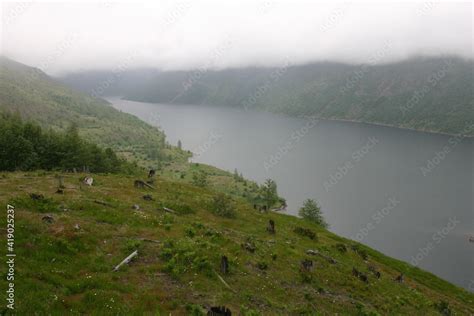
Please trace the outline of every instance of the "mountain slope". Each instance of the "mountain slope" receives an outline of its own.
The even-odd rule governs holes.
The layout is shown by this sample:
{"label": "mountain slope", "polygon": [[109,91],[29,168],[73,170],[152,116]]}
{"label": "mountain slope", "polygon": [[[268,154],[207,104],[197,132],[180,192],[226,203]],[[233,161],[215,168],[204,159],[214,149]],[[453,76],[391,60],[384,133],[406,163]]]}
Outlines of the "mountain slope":
{"label": "mountain slope", "polygon": [[[81,188],[77,174],[64,174],[64,194],[55,194],[57,187],[56,173],[2,173],[0,177],[0,203],[15,206],[15,220],[16,286],[16,313],[20,315],[46,314],[137,315],[147,314],[202,315],[206,307],[225,305],[235,315],[240,312],[244,315],[335,315],[468,315],[474,313],[474,295],[415,267],[388,257],[355,242],[339,237],[316,225],[294,217],[272,212],[260,213],[241,199],[233,200],[237,215],[233,218],[219,217],[213,210],[214,191],[171,181],[158,177],[154,189],[137,189],[133,184],[135,178],[121,175],[94,175],[94,186]],[[113,272],[113,268],[136,249],[139,255],[130,263]],[[228,274],[220,270],[221,255],[228,258]],[[275,234],[269,233],[266,228],[270,219],[275,222]],[[395,281],[401,272],[405,275],[403,282]],[[1,217],[1,227],[6,227],[6,216]],[[6,264],[0,266],[0,272],[5,273]],[[174,209],[174,213],[166,212],[163,207]],[[132,209],[133,204],[140,205],[140,210]],[[147,194],[154,199],[143,199]]]}
{"label": "mountain slope", "polygon": [[[77,128],[82,138],[91,143],[97,144],[105,148],[111,147],[120,155],[130,161],[138,163],[140,167],[153,168],[162,176],[182,183],[193,183],[199,181],[201,185],[235,196],[243,197],[257,204],[261,203],[258,185],[254,182],[241,179],[229,172],[208,165],[187,163],[191,153],[166,143],[164,133],[158,129],[142,121],[136,117],[116,110],[105,100],[88,96],[65,87],[39,70],[0,56],[0,112],[4,111],[19,113],[24,119],[36,122],[46,129],[66,131],[74,124]],[[99,82],[96,87],[101,87]],[[280,204],[274,206],[279,208]]]}
{"label": "mountain slope", "polygon": [[155,165],[157,160],[166,160],[171,154],[174,158],[181,153],[166,146],[164,133],[133,116],[119,111],[110,106],[107,101],[91,97],[82,93],[76,92],[66,87],[52,79],[40,70],[21,64],[3,57],[0,57],[0,110],[20,113],[23,118],[36,121],[44,127],[56,130],[65,130],[73,124],[77,125],[80,135],[92,142],[105,147],[111,147],[126,157],[146,165]]}
{"label": "mountain slope", "polygon": [[[126,73],[105,93],[122,95],[131,100],[162,103],[212,104],[222,106],[239,106],[284,113],[297,116],[304,115],[312,115],[329,119],[340,119],[382,124],[399,127],[454,134],[463,134],[474,136],[474,97],[473,62],[450,56],[440,58],[415,58],[396,63],[381,65],[351,65],[325,62],[299,66],[291,66],[279,68],[252,68],[215,71],[198,70],[187,72],[160,72],[153,76],[151,71],[133,71]],[[91,78],[88,73],[69,75],[62,79],[65,83],[85,89],[93,89],[84,84]],[[106,77],[106,73],[102,71],[101,78]],[[131,80],[137,84],[131,85]]]}

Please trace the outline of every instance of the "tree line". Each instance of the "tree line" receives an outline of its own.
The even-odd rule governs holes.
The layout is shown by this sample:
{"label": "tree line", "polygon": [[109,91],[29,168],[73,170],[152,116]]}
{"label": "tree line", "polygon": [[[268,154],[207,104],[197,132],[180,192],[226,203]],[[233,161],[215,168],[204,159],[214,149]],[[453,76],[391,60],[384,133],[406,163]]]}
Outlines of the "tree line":
{"label": "tree line", "polygon": [[36,123],[23,121],[19,115],[7,113],[0,113],[0,171],[7,171],[53,170],[71,171],[76,170],[86,170],[90,172],[114,173],[121,172],[130,173],[137,167],[119,158],[111,148],[103,149],[96,145],[86,141],[79,136],[77,126],[71,125],[64,133],[51,130],[45,130]]}

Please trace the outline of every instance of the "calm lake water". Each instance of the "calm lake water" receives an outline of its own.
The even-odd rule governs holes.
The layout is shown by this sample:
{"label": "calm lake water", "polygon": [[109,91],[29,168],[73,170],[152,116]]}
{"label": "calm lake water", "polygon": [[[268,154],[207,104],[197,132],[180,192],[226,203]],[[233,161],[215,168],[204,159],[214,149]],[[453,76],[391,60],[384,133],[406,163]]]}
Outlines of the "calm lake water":
{"label": "calm lake water", "polygon": [[468,241],[469,236],[474,234],[474,192],[473,188],[474,170],[474,140],[357,123],[330,121],[317,121],[310,118],[294,118],[275,114],[201,105],[174,105],[142,103],[110,98],[113,107],[137,116],[147,122],[161,127],[166,133],[168,141],[175,144],[181,139],[184,148],[198,154],[193,160],[233,171],[235,167],[247,178],[261,182],[270,177],[277,182],[280,195],[288,200],[288,213],[295,214],[306,198],[316,199],[321,205],[331,230],[337,234],[360,241],[390,256],[415,264],[451,282],[474,291],[474,244]]}

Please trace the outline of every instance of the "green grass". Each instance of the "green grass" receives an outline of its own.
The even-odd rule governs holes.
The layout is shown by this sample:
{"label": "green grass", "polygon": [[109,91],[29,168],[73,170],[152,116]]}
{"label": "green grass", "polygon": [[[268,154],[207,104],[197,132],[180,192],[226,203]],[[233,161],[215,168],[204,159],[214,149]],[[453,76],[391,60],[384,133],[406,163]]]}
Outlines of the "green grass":
{"label": "green grass", "polygon": [[[225,305],[237,314],[241,311],[244,315],[293,314],[391,315],[408,314],[438,315],[444,301],[456,315],[474,314],[474,295],[431,274],[384,255],[365,246],[340,237],[318,226],[284,214],[256,212],[243,198],[234,198],[236,218],[224,218],[213,214],[211,207],[215,191],[211,188],[199,188],[181,181],[171,181],[158,176],[153,189],[138,189],[133,186],[134,177],[118,175],[93,175],[96,186],[81,188],[78,174],[65,174],[65,195],[55,194],[57,182],[53,173],[3,173],[0,177],[0,200],[2,205],[9,203],[15,205],[16,299],[16,313],[20,315],[47,314],[135,315],[144,314],[198,314],[204,306]],[[111,269],[137,248],[139,256],[115,273]],[[219,270],[221,255],[229,257],[230,272],[224,276]],[[302,272],[300,262],[305,259],[312,259],[315,266],[312,271]],[[294,232],[297,226],[317,233],[317,240]],[[353,267],[368,275],[368,285],[352,275]],[[269,234],[265,229],[269,218],[276,222],[276,235]],[[36,201],[29,198],[30,193],[44,194],[45,200]],[[163,206],[180,208],[179,212],[172,214],[163,211]],[[393,281],[400,272],[405,273],[405,282],[401,284]],[[379,280],[369,269],[369,264],[382,273]],[[51,214],[55,221],[50,224],[41,219],[46,214]],[[306,255],[308,249],[316,250],[325,256]],[[256,247],[253,253],[244,248],[245,243],[251,243]],[[143,200],[145,194],[153,195],[153,201]],[[220,274],[230,288],[222,283],[216,273]],[[2,217],[0,227],[5,227],[6,218]],[[131,209],[134,204],[140,205],[139,211]],[[0,270],[4,275],[6,266],[1,264]],[[107,205],[97,204],[95,200],[104,201]],[[327,257],[338,261],[333,265]],[[6,285],[3,277],[2,288]]]}

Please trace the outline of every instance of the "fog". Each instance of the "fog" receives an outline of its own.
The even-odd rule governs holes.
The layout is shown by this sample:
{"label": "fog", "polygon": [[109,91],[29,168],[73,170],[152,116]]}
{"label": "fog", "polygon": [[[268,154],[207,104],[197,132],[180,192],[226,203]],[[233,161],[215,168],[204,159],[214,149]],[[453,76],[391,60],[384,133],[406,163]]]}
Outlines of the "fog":
{"label": "fog", "polygon": [[214,69],[248,66],[277,66],[287,64],[299,64],[316,61],[339,61],[353,63],[384,63],[399,60],[416,55],[454,54],[472,59],[472,4],[468,2],[411,2],[387,3],[288,1],[183,1],[113,2],[115,1],[59,3],[32,1],[20,3],[8,2],[2,4],[2,25],[1,48],[2,54],[16,60],[39,68],[53,75],[86,70],[149,67],[165,70],[182,70],[205,67]]}

